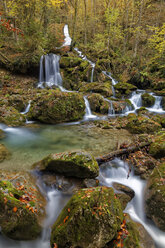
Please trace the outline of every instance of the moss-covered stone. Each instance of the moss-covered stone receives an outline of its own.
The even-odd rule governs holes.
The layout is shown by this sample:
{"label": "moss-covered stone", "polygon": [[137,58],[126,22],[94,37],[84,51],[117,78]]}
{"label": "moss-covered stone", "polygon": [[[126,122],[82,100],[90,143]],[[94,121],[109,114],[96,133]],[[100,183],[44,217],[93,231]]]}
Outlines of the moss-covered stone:
{"label": "moss-covered stone", "polygon": [[6,159],[10,156],[10,153],[7,149],[3,144],[0,144],[0,162],[4,161]]}
{"label": "moss-covered stone", "polygon": [[115,85],[114,86],[114,87],[116,91],[116,97],[121,98],[124,94],[124,96],[128,96],[131,92],[137,89],[137,87],[131,84],[126,83],[122,82],[120,82]]}
{"label": "moss-covered stone", "polygon": [[21,201],[20,202],[20,197],[23,197],[24,192],[17,189],[13,187],[11,183],[6,181],[0,181],[0,220],[2,232],[4,234],[8,237],[12,239],[21,240],[29,240],[36,239],[41,232],[41,227],[38,223],[36,214],[31,211],[30,212],[30,208],[27,208],[25,204]]}
{"label": "moss-covered stone", "polygon": [[145,196],[146,201],[145,202],[146,213],[148,217],[152,219],[157,226],[162,230],[165,231],[165,183],[164,185],[165,179],[165,163],[163,163],[156,167],[155,168],[148,181]]}
{"label": "moss-covered stone", "polygon": [[97,162],[94,158],[93,156],[86,152],[79,151],[68,152],[56,154],[51,154],[39,162],[34,164],[33,167],[42,170],[51,171],[69,176],[81,178],[93,178],[97,177],[99,172],[99,168]]}
{"label": "moss-covered stone", "polygon": [[145,107],[150,107],[154,105],[155,101],[155,97],[154,97],[151,95],[147,93],[143,93],[145,94],[142,94],[141,98],[142,96],[142,105]]}
{"label": "moss-covered stone", "polygon": [[154,86],[154,90],[156,90],[160,91],[165,89],[165,81],[161,81],[157,82]]}
{"label": "moss-covered stone", "polygon": [[97,93],[92,93],[92,94],[88,96],[88,98],[90,105],[92,111],[98,113],[104,114],[108,114],[109,108],[109,103],[102,97],[103,96]]}
{"label": "moss-covered stone", "polygon": [[28,117],[29,119],[38,120],[44,123],[56,123],[72,121],[82,119],[85,113],[85,105],[84,100],[82,95],[77,93],[71,93],[61,92],[58,90],[42,90],[41,92],[36,95],[31,105],[30,112],[29,110]]}
{"label": "moss-covered stone", "polygon": [[136,134],[145,133],[152,133],[161,129],[161,125],[158,123],[146,117],[141,115],[139,116],[134,115],[130,114],[128,117],[128,123],[126,125],[126,129],[127,129],[132,133],[138,133]]}
{"label": "moss-covered stone", "polygon": [[149,76],[146,72],[133,72],[131,73],[131,77],[128,82],[129,83],[130,83],[136,86],[138,87],[136,88],[143,89],[149,89],[152,85],[152,81]]}
{"label": "moss-covered stone", "polygon": [[114,192],[112,188],[102,187],[95,187],[97,188],[83,189],[77,192],[71,199],[63,210],[55,223],[52,228],[51,239],[51,247],[53,247],[55,242],[59,248],[68,247],[90,247],[88,248],[104,247],[106,243],[107,243],[114,238],[120,228],[120,225],[123,219],[123,215],[121,207],[119,200],[115,198]]}
{"label": "moss-covered stone", "polygon": [[165,96],[163,96],[161,101],[161,105],[163,109],[164,111],[165,109]]}
{"label": "moss-covered stone", "polygon": [[[67,57],[63,56],[62,58],[61,56],[60,63],[60,67],[63,68],[70,68],[78,66],[80,66],[81,62],[82,64],[82,59],[78,57]],[[88,63],[86,60],[87,64],[88,64]]]}
{"label": "moss-covered stone", "polygon": [[4,106],[0,106],[0,122],[7,124],[5,125],[14,126],[19,126],[24,124],[26,119],[25,120],[25,116],[19,113],[14,107],[8,106],[2,105]]}
{"label": "moss-covered stone", "polygon": [[165,132],[161,132],[155,139],[155,141],[150,145],[149,152],[152,156],[156,158],[160,158],[165,157]]}
{"label": "moss-covered stone", "polygon": [[98,82],[90,83],[86,84],[85,82],[82,86],[83,87],[80,87],[79,91],[82,92],[88,93],[87,92],[99,93],[104,96],[106,97],[113,96],[112,88],[111,86],[111,82],[109,81],[105,81],[107,82],[99,83]]}

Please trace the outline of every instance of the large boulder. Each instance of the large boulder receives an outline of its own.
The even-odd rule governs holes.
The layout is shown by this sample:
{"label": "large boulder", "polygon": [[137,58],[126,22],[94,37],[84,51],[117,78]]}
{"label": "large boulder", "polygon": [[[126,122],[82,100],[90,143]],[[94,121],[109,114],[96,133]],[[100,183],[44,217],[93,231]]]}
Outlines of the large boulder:
{"label": "large boulder", "polygon": [[132,114],[128,115],[128,123],[126,125],[126,129],[127,129],[132,133],[138,133],[136,134],[145,133],[152,133],[161,129],[161,125],[153,120],[145,116],[141,115],[137,116],[135,114]]}
{"label": "large boulder", "polygon": [[85,113],[85,105],[83,97],[81,94],[75,93],[60,92],[59,90],[43,90],[39,92],[41,93],[36,94],[35,98],[32,102],[30,110],[28,114],[28,119],[38,120],[44,123],[51,123],[51,124],[63,122],[74,121],[81,119],[82,119]]}
{"label": "large boulder", "polygon": [[147,216],[152,219],[157,226],[163,231],[165,231],[165,163],[163,163],[156,167],[155,168],[148,181],[145,196],[145,207]]}
{"label": "large boulder", "polygon": [[98,83],[100,82],[88,83],[83,83],[79,90],[81,92],[86,93],[90,92],[95,93],[99,93],[104,96],[106,97],[113,96],[112,88],[111,83],[110,81],[105,81],[107,82]]}
{"label": "large boulder", "polygon": [[142,94],[142,105],[145,107],[150,107],[154,105],[155,101],[155,97],[154,97],[151,95],[147,93],[143,93],[145,94]]}
{"label": "large boulder", "polygon": [[128,82],[129,83],[134,85],[138,87],[136,88],[143,89],[149,89],[152,85],[152,80],[148,77],[147,73],[143,72],[132,72],[131,75],[131,77]]}
{"label": "large boulder", "polygon": [[157,158],[161,158],[165,157],[165,132],[160,132],[160,134],[156,136],[155,141],[150,145],[149,152],[153,157]]}
{"label": "large boulder", "polygon": [[[28,195],[27,192],[23,190],[25,187],[23,184],[19,186],[19,188],[14,187],[12,183],[8,181],[4,180],[0,180],[0,224],[2,233],[6,235],[8,237],[12,239],[19,240],[29,240],[36,239],[39,235],[41,232],[41,227],[38,220],[37,213],[37,208],[35,208],[35,202],[32,197],[33,197],[33,195],[30,191]],[[14,181],[16,177],[15,177],[13,181]],[[31,191],[33,190],[31,187]],[[25,177],[24,180],[25,182]]]}
{"label": "large boulder", "polygon": [[123,219],[123,215],[121,207],[120,202],[115,196],[112,188],[102,187],[95,187],[97,188],[83,189],[77,192],[71,199],[66,206],[62,211],[57,220],[54,224],[52,228],[51,239],[51,247],[53,248],[55,244],[60,248],[67,247],[76,247],[99,248],[103,247],[110,241],[114,238],[120,228],[121,223]]}
{"label": "large boulder", "polygon": [[50,171],[68,176],[76,177],[81,178],[93,178],[97,177],[99,172],[99,168],[97,162],[94,158],[93,156],[86,152],[78,151],[74,151],[72,152],[68,152],[55,154],[51,154],[39,162],[35,163],[32,167],[43,171]]}

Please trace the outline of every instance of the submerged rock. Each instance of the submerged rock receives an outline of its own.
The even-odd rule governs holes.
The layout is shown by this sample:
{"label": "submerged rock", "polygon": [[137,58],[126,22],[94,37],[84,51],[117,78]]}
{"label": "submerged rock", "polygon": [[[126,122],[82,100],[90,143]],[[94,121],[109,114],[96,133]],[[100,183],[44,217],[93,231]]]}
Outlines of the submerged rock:
{"label": "submerged rock", "polygon": [[85,113],[85,105],[83,97],[81,94],[75,93],[60,92],[59,90],[43,90],[35,96],[35,98],[32,103],[31,106],[30,110],[28,114],[28,119],[38,120],[44,123],[52,123],[50,124],[56,123],[72,121],[76,121],[77,120],[82,119]]}
{"label": "submerged rock", "polygon": [[94,178],[98,176],[99,172],[99,167],[96,160],[95,160],[93,156],[86,152],[79,151],[74,151],[72,152],[68,152],[56,154],[51,154],[39,162],[34,164],[33,167],[34,168],[44,171],[50,171],[68,176],[82,178]]}
{"label": "submerged rock", "polygon": [[3,234],[12,239],[19,240],[29,240],[36,239],[41,232],[41,227],[38,221],[37,212],[36,214],[35,207],[35,203],[32,199],[30,202],[30,196],[27,195],[23,190],[25,186],[21,185],[17,190],[17,188],[13,186],[13,184],[8,181],[4,180],[2,181],[1,179],[0,184],[0,220],[1,230]]}
{"label": "submerged rock", "polygon": [[149,152],[152,156],[156,158],[160,158],[165,157],[165,132],[160,132],[158,136],[156,137],[154,142],[150,145]]}
{"label": "submerged rock", "polygon": [[0,144],[0,162],[4,161],[6,159],[10,156],[10,153],[7,149],[3,144]]}
{"label": "submerged rock", "polygon": [[147,216],[152,219],[157,226],[163,231],[165,231],[165,163],[163,163],[156,167],[155,168],[148,181],[145,196],[145,207]]}
{"label": "submerged rock", "polygon": [[135,114],[132,114],[128,115],[128,123],[126,125],[126,129],[127,129],[132,133],[138,133],[136,134],[145,133],[152,133],[161,129],[161,125],[153,120],[152,120],[148,117],[142,115],[138,116],[135,115]]}
{"label": "submerged rock", "polygon": [[123,215],[121,207],[120,202],[115,196],[112,188],[102,187],[95,187],[97,188],[83,189],[77,192],[71,199],[66,206],[62,211],[52,228],[51,239],[51,247],[54,247],[55,243],[59,248],[68,247],[75,247],[100,248],[105,246],[108,242],[114,238],[120,228],[123,219]]}
{"label": "submerged rock", "polygon": [[143,93],[145,94],[142,94],[141,99],[142,97],[142,105],[145,107],[150,107],[154,105],[155,101],[155,97],[154,97],[151,95],[147,93]]}

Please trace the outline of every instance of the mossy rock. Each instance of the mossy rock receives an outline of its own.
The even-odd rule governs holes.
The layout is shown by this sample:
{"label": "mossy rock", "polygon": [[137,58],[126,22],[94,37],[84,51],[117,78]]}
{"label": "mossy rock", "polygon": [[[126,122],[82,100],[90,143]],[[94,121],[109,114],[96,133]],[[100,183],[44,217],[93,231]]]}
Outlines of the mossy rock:
{"label": "mossy rock", "polygon": [[112,88],[111,83],[110,81],[108,81],[101,83],[95,82],[93,83],[83,84],[82,87],[80,87],[79,91],[82,92],[86,93],[90,92],[91,94],[91,92],[95,93],[99,93],[104,96],[106,97],[113,96]]}
{"label": "mossy rock", "polygon": [[155,131],[159,131],[161,129],[161,125],[153,120],[150,119],[142,115],[138,116],[134,115],[128,115],[128,123],[126,125],[126,129],[128,129],[131,133],[135,133],[139,134],[144,133],[154,133]]}
{"label": "mossy rock", "polygon": [[[78,57],[63,57],[65,56],[61,57],[60,62],[60,68],[70,68],[78,66],[80,66],[81,62],[82,64],[82,59]],[[88,62],[87,63],[88,65]]]}
{"label": "mossy rock", "polygon": [[7,107],[4,105],[0,107],[0,122],[7,124],[5,125],[14,126],[20,126],[24,124],[26,119],[25,120],[25,116],[19,113],[18,110],[17,111],[14,107],[8,106]]}
{"label": "mossy rock", "polygon": [[11,95],[9,98],[8,103],[9,101],[9,105],[13,107],[20,112],[24,111],[27,104],[27,100],[26,100],[20,95]]}
{"label": "mossy rock", "polygon": [[108,102],[102,97],[103,96],[97,93],[92,93],[92,94],[88,96],[88,98],[90,105],[92,111],[98,113],[104,114],[108,114],[109,108],[110,107]]}
{"label": "mossy rock", "polygon": [[116,97],[120,98],[121,97],[124,95],[124,96],[128,96],[131,92],[137,89],[137,87],[131,84],[126,83],[122,82],[120,82],[115,85],[114,86],[114,87],[116,91]]}
{"label": "mossy rock", "polygon": [[161,101],[161,105],[163,109],[164,111],[165,109],[165,96],[163,96]]}
{"label": "mossy rock", "polygon": [[36,94],[35,99],[33,99],[30,110],[27,115],[29,119],[38,120],[44,123],[48,123],[52,124],[56,123],[74,121],[82,119],[85,113],[85,105],[83,97],[81,94],[75,93],[60,92],[59,90],[43,90],[39,92],[41,93]]}
{"label": "mossy rock", "polygon": [[151,95],[147,93],[143,93],[145,94],[142,94],[141,99],[142,97],[142,105],[145,107],[150,107],[154,105],[155,101],[155,97],[154,97]]}
{"label": "mossy rock", "polygon": [[132,72],[131,78],[129,79],[128,83],[132,84],[136,86],[138,87],[136,88],[143,89],[149,89],[152,85],[152,80],[151,80],[146,72]]}
{"label": "mossy rock", "polygon": [[162,127],[165,128],[165,116],[164,115],[160,115],[159,114],[152,116],[152,119],[160,124],[161,124]]}
{"label": "mossy rock", "polygon": [[99,167],[96,160],[95,160],[93,156],[86,152],[79,151],[68,152],[56,154],[51,154],[39,162],[34,164],[33,168],[39,169],[45,171],[50,171],[62,174],[68,176],[76,177],[81,178],[94,178],[98,176],[99,172]]}
{"label": "mossy rock", "polygon": [[100,248],[105,246],[105,244],[112,240],[115,236],[120,228],[121,223],[123,220],[123,215],[121,207],[120,202],[115,196],[112,188],[102,187],[95,187],[97,188],[83,189],[77,192],[70,200],[63,210],[55,223],[52,228],[51,239],[51,247],[53,248],[55,242],[59,248],[68,247],[77,247]]}
{"label": "mossy rock", "polygon": [[164,185],[165,177],[165,163],[163,163],[156,167],[155,168],[148,181],[145,196],[145,207],[147,216],[152,219],[157,226],[163,231],[165,231],[165,183]]}
{"label": "mossy rock", "polygon": [[3,144],[0,144],[0,162],[1,162],[10,157],[10,153],[7,149]]}
{"label": "mossy rock", "polygon": [[0,220],[2,233],[6,235],[8,237],[12,239],[19,240],[29,240],[36,239],[39,235],[41,232],[41,227],[38,223],[37,217],[36,214],[29,210],[24,203],[19,200],[20,198],[23,194],[24,193],[14,188],[10,182],[5,181],[1,181],[0,184]]}
{"label": "mossy rock", "polygon": [[154,90],[156,90],[160,91],[165,89],[165,81],[161,81],[157,82],[154,86]]}
{"label": "mossy rock", "polygon": [[112,101],[113,110],[115,111],[115,114],[124,114],[126,111],[134,109],[133,108],[132,103],[128,100],[115,100],[117,101]]}
{"label": "mossy rock", "polygon": [[154,142],[150,145],[149,152],[152,156],[156,158],[160,158],[165,157],[165,132],[161,132],[160,135],[159,135],[156,137]]}

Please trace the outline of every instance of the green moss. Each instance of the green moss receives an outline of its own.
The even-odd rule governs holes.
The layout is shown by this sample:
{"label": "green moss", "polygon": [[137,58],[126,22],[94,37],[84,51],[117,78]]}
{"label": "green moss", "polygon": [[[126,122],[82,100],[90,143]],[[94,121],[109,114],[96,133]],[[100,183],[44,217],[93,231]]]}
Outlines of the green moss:
{"label": "green moss", "polygon": [[99,168],[97,163],[93,156],[85,152],[77,151],[75,152],[68,152],[56,154],[52,154],[48,156],[44,159],[39,162],[34,164],[32,168],[38,168],[42,170],[52,171],[57,173],[61,173],[67,176],[69,176],[81,178],[93,178],[97,177],[99,172]]}
{"label": "green moss", "polygon": [[157,136],[154,142],[150,145],[149,152],[152,156],[156,158],[160,158],[165,157],[165,132],[161,132],[163,133],[159,133],[161,134]]}
{"label": "green moss", "polygon": [[85,113],[85,105],[84,100],[82,95],[77,93],[71,93],[61,92],[57,90],[43,90],[40,94],[36,95],[36,96],[31,106],[31,108],[28,114],[28,118],[41,121],[41,122],[48,123],[57,123],[77,120],[82,119]]}
{"label": "green moss", "polygon": [[59,248],[66,247],[93,247],[102,247],[108,242],[113,239],[120,227],[121,221],[122,223],[123,216],[119,200],[114,197],[114,192],[112,188],[100,187],[95,187],[97,188],[84,189],[77,192],[71,199],[63,210],[55,223],[52,228],[51,241],[51,247],[55,242]]}
{"label": "green moss", "polygon": [[109,103],[103,99],[105,98],[101,97],[103,96],[97,93],[94,93],[90,95],[89,94],[88,98],[90,105],[92,111],[98,113],[104,114],[108,114],[109,107]]}
{"label": "green moss", "polygon": [[155,223],[161,230],[165,231],[165,186],[164,182],[165,178],[165,163],[163,163],[156,167],[155,168],[149,179],[147,186],[146,195],[146,212],[148,217],[152,219]]}
{"label": "green moss", "polygon": [[85,84],[81,87],[80,87],[79,91],[82,92],[88,93],[87,92],[99,93],[104,96],[106,97],[111,96],[113,95],[112,91],[111,82],[109,81],[107,81],[103,83],[97,83],[99,82]]}
{"label": "green moss", "polygon": [[154,97],[151,95],[147,93],[143,93],[145,94],[142,94],[142,105],[145,107],[150,107],[154,105],[155,101],[155,97]]}
{"label": "green moss", "polygon": [[128,116],[128,122],[126,126],[127,129],[132,133],[139,133],[137,134],[144,133],[152,133],[161,129],[161,125],[158,123],[146,117],[141,115],[139,116],[137,116],[133,114]]}
{"label": "green moss", "polygon": [[5,125],[14,126],[19,126],[24,124],[25,122],[25,116],[19,113],[15,108],[10,106],[8,107],[7,107],[3,105],[4,106],[0,107],[0,114],[1,114],[0,118],[0,122],[7,124]]}
{"label": "green moss", "polygon": [[123,96],[123,95],[127,96],[133,91],[137,89],[137,87],[131,84],[120,82],[115,85],[114,86],[114,87],[116,91],[116,96],[119,98]]}

